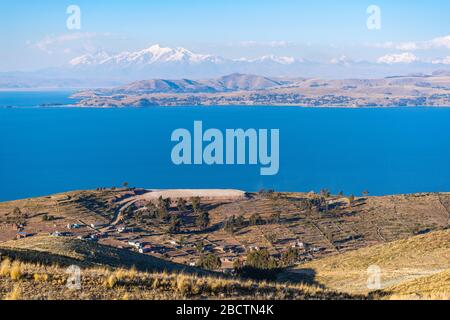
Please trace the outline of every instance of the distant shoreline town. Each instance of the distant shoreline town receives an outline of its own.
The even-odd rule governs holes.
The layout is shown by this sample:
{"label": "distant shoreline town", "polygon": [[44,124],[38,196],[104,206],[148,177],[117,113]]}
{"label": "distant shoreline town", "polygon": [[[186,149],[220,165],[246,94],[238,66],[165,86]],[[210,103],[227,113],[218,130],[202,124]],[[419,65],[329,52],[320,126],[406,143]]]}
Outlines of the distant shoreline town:
{"label": "distant shoreline town", "polygon": [[90,89],[77,92],[71,97],[79,100],[75,106],[82,107],[141,107],[164,106],[291,106],[318,107],[387,107],[450,106],[450,73],[444,72],[427,75],[418,75],[391,77],[379,79],[358,79],[334,80],[295,78],[274,78],[245,74],[233,74],[215,79],[197,80],[184,79],[178,80],[154,79],[134,82],[127,85],[104,89]]}

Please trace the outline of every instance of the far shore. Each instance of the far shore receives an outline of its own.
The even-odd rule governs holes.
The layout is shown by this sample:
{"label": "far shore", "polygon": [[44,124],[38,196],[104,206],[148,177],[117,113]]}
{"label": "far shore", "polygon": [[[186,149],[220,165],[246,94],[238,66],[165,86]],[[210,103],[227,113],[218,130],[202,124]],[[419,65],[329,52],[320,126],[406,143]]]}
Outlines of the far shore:
{"label": "far shore", "polygon": [[243,104],[239,105],[235,104],[203,105],[176,105],[146,106],[142,107],[134,106],[94,106],[96,105],[88,106],[84,106],[76,104],[53,104],[43,105],[29,106],[0,105],[0,109],[24,109],[28,108],[39,109],[60,108],[73,109],[142,109],[165,108],[193,108],[197,107],[202,108],[208,108],[219,107],[223,108],[232,107],[257,108],[269,108],[273,107],[280,108],[289,108],[318,109],[392,109],[442,109],[450,108],[450,105],[434,105],[412,106],[388,106],[384,105],[376,106],[322,106],[310,106],[290,104],[257,105],[253,104]]}

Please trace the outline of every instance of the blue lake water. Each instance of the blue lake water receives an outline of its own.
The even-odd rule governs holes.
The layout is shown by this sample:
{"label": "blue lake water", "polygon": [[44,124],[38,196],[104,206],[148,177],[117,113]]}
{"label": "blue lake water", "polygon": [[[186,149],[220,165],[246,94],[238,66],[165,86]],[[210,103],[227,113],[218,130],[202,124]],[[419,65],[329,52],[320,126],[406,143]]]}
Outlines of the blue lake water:
{"label": "blue lake water", "polygon": [[[0,93],[0,106],[16,105],[21,108],[0,108],[0,201],[43,195],[70,190],[117,186],[126,180],[132,186],[151,188],[232,188],[254,191],[264,188],[282,191],[318,191],[325,187],[332,191],[359,194],[366,189],[373,195],[421,192],[450,191],[450,108],[334,109],[321,109],[290,107],[194,107],[123,109],[26,108],[43,103],[67,103],[67,93]],[[202,120],[204,127],[224,130],[228,128],[280,128],[280,170],[277,176],[260,176],[259,166],[175,166],[171,160],[171,151],[174,144],[170,140],[172,131],[178,128],[192,129],[194,120]]]}

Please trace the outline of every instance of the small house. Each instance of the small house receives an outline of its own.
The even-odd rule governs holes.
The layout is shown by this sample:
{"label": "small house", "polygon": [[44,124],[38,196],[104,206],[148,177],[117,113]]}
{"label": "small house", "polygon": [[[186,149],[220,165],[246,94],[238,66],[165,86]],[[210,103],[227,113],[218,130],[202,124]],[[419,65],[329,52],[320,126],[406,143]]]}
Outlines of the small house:
{"label": "small house", "polygon": [[120,233],[124,233],[128,230],[124,227],[121,227],[117,229],[117,232]]}
{"label": "small house", "polygon": [[29,235],[27,233],[23,232],[17,232],[16,235],[16,239],[23,239],[29,237]]}
{"label": "small house", "polygon": [[139,248],[139,253],[143,254],[148,253],[152,251],[152,247],[149,245],[144,246]]}

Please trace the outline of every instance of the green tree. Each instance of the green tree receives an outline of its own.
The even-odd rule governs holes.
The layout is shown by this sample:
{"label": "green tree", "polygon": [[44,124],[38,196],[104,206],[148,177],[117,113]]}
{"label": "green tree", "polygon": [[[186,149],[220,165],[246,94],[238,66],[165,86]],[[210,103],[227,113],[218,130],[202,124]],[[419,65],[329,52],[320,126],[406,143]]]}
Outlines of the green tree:
{"label": "green tree", "polygon": [[171,217],[169,229],[169,233],[174,234],[180,232],[181,226],[182,226],[182,222],[181,218],[177,215],[172,215]]}
{"label": "green tree", "polygon": [[327,189],[323,189],[320,191],[320,195],[326,198],[329,198],[331,194],[329,190]]}
{"label": "green tree", "polygon": [[202,210],[196,219],[196,223],[198,227],[205,229],[206,228],[210,225],[210,220],[209,213],[206,211],[204,211]]}
{"label": "green tree", "polygon": [[200,267],[209,270],[217,270],[221,268],[222,264],[220,257],[219,257],[214,254],[211,253],[206,255],[201,255],[197,264]]}
{"label": "green tree", "polygon": [[270,217],[270,222],[273,224],[279,224],[281,221],[281,214],[278,212],[273,214]]}
{"label": "green tree", "polygon": [[201,241],[196,242],[195,245],[195,249],[196,249],[198,253],[203,253],[204,249],[204,245],[203,241],[199,240]]}
{"label": "green tree", "polygon": [[201,200],[200,197],[193,197],[190,199],[193,211],[196,212],[200,209],[201,204]]}
{"label": "green tree", "polygon": [[255,225],[259,225],[263,224],[264,221],[263,220],[259,214],[257,213],[253,213],[255,214],[252,214],[249,220],[249,224],[254,226]]}
{"label": "green tree", "polygon": [[234,215],[233,216],[227,219],[224,224],[224,229],[227,233],[234,234],[236,230],[236,219]]}
{"label": "green tree", "polygon": [[295,248],[289,248],[289,250],[283,253],[281,259],[281,263],[283,267],[286,267],[294,265],[297,261],[299,257],[299,250]]}
{"label": "green tree", "polygon": [[169,211],[171,206],[172,201],[171,200],[170,198],[163,198],[161,195],[158,199],[158,207],[161,208],[166,209],[164,210]]}
{"label": "green tree", "polygon": [[351,195],[347,197],[349,204],[350,208],[352,206],[354,201],[355,201],[355,197],[352,193]]}
{"label": "green tree", "polygon": [[186,208],[187,204],[186,200],[182,198],[178,198],[177,201],[177,207],[178,211],[186,211]]}
{"label": "green tree", "polygon": [[243,215],[242,214],[238,216],[235,221],[236,227],[241,228],[245,227],[247,224]]}
{"label": "green tree", "polygon": [[276,260],[272,257],[267,249],[260,249],[262,250],[257,250],[249,252],[247,256],[246,265],[247,266],[259,269],[274,269],[278,267]]}

